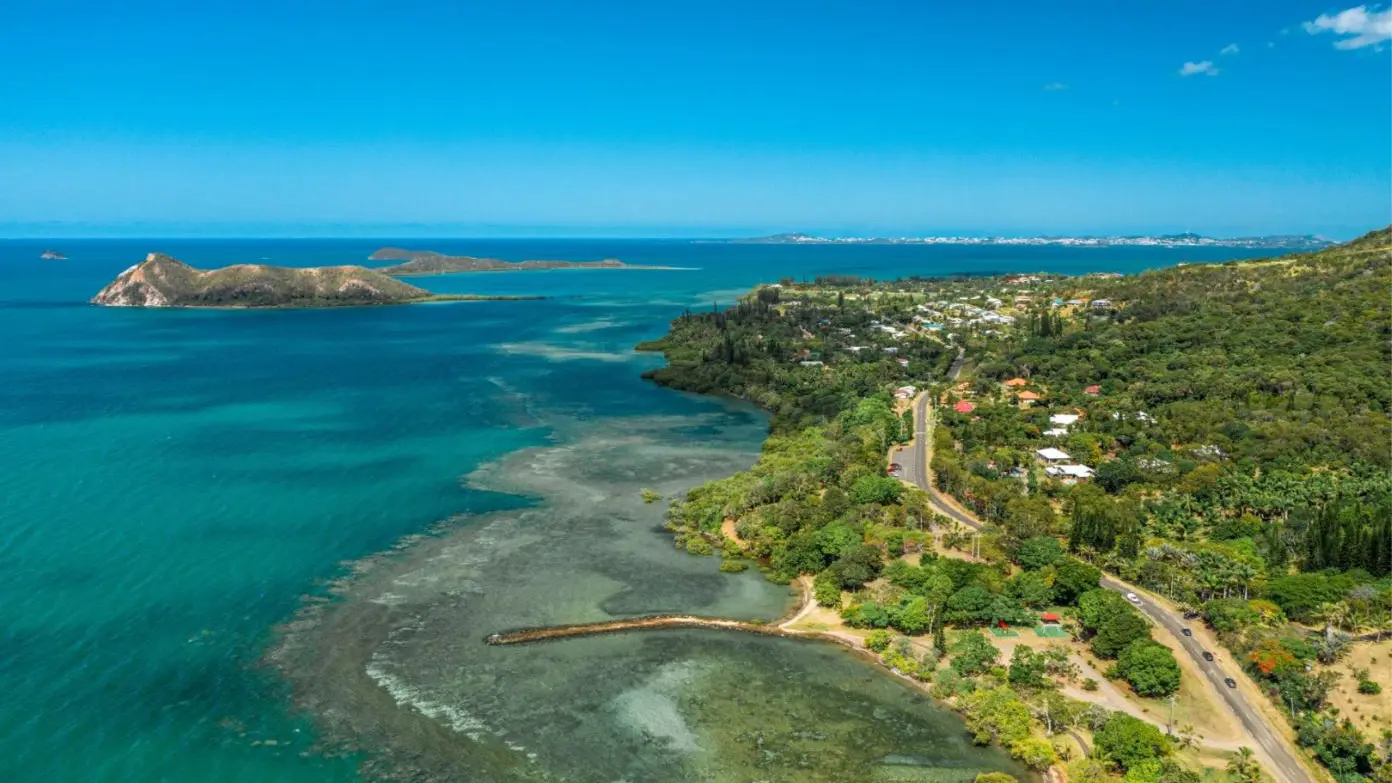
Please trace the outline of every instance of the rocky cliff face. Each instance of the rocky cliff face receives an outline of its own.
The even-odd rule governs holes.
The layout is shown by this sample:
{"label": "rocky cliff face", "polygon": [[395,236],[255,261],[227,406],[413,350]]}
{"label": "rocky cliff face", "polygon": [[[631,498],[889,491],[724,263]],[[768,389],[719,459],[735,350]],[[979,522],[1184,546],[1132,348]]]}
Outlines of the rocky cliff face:
{"label": "rocky cliff face", "polygon": [[124,271],[90,301],[105,306],[146,307],[313,307],[400,303],[431,298],[431,293],[362,267],[349,266],[300,269],[259,265],[238,265],[215,270],[197,270],[164,254],[150,254],[145,261]]}

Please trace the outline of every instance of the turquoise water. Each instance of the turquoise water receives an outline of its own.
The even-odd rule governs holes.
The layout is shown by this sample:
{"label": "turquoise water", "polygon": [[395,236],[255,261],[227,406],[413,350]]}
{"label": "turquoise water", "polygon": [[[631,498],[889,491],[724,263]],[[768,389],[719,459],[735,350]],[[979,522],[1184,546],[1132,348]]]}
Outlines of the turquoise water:
{"label": "turquoise water", "polygon": [[[757,281],[822,273],[890,275],[996,271],[1127,271],[1207,258],[1197,250],[722,246],[669,242],[450,242],[407,245],[509,258],[602,258],[699,268],[693,271],[568,271],[472,275],[417,280],[434,291],[547,294],[547,301],[284,312],[165,312],[91,308],[83,302],[122,269],[156,249],[203,267],[261,259],[290,266],[358,262],[383,242],[0,241],[0,603],[0,781],[355,781],[362,756],[326,757],[315,745],[326,734],[375,752],[360,721],[330,726],[311,707],[327,704],[338,680],[262,663],[284,624],[355,562],[447,520],[474,563],[438,558],[441,579],[476,569],[449,594],[402,591],[414,618],[433,617],[470,644],[502,627],[660,610],[710,610],[775,617],[788,597],[753,576],[716,575],[713,562],[673,554],[657,527],[661,510],[630,502],[641,484],[670,492],[749,463],[762,435],[763,417],[748,408],[656,389],[637,376],[656,360],[629,352],[684,309],[725,302]],[[534,730],[554,757],[528,761],[558,770],[594,767],[635,773],[601,747],[637,719],[649,737],[669,682],[682,682],[665,742],[703,747],[742,740],[714,736],[716,703],[699,696],[747,674],[770,683],[791,675],[767,668],[770,657],[795,671],[862,677],[869,669],[845,656],[786,642],[677,634],[536,648],[440,679],[439,639],[426,657],[402,641],[402,657],[381,664],[451,704],[477,698],[479,719],[535,754]],[[597,662],[625,654],[646,691],[550,688],[558,703],[609,705],[615,725],[572,745],[564,725],[521,707],[508,680],[553,655],[579,679],[616,679]],[[887,711],[933,709],[882,676],[863,689]],[[381,599],[389,588],[365,579],[337,585],[346,607]],[[479,751],[465,761],[481,780],[521,774],[507,759],[483,762]],[[304,633],[297,651],[352,637],[351,608],[336,616],[338,638]],[[538,539],[520,566],[497,554],[528,535]],[[387,568],[424,568],[412,549]],[[49,245],[70,255],[66,262],[36,260]],[[688,651],[672,674],[673,648]],[[400,738],[379,725],[382,744]],[[309,712],[288,709],[296,695]]]}

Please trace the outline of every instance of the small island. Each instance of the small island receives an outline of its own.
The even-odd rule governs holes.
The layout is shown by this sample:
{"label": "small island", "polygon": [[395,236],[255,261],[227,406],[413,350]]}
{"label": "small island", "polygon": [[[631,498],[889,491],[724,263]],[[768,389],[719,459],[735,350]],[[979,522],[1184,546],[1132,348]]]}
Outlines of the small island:
{"label": "small island", "polygon": [[40,255],[41,260],[66,260],[66,256],[55,250],[50,249],[45,251]]}
{"label": "small island", "polygon": [[382,267],[376,271],[395,277],[435,275],[480,272],[562,269],[626,269],[655,270],[672,268],[660,266],[631,265],[612,258],[594,261],[530,260],[513,262],[497,259],[466,256],[452,256],[429,250],[421,251],[389,247],[380,249],[368,257],[369,261],[399,261],[403,263]]}
{"label": "small island", "polygon": [[127,269],[97,294],[90,302],[101,306],[180,308],[307,308],[401,304],[421,302],[538,299],[544,297],[506,296],[438,295],[360,266],[293,268],[251,264],[241,264],[213,270],[199,270],[164,254],[150,253],[145,261]]}

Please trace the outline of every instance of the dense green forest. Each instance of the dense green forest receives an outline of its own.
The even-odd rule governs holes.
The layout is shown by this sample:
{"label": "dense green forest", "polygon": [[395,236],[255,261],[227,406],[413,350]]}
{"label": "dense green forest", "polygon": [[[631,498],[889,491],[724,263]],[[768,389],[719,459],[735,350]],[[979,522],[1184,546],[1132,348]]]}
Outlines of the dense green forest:
{"label": "dense green forest", "polygon": [[[1114,672],[1144,696],[1172,693],[1180,675],[1172,656],[1128,605],[1096,587],[1101,568],[1154,590],[1201,614],[1293,720],[1301,741],[1344,783],[1388,779],[1389,742],[1377,746],[1328,706],[1333,673],[1306,664],[1339,660],[1355,635],[1392,627],[1392,229],[1326,251],[1263,261],[1181,266],[1134,276],[872,281],[849,277],[763,287],[732,308],[682,315],[663,339],[639,347],[664,352],[669,364],[648,377],[679,389],[744,397],[772,412],[770,437],[752,470],[695,489],[673,503],[668,517],[680,545],[697,554],[719,550],[731,571],[755,562],[777,581],[813,573],[818,599],[830,607],[870,582],[889,585],[843,609],[850,625],[937,636],[946,623],[960,628],[1026,621],[1043,607],[1067,607],[1096,655],[1116,662]],[[940,402],[933,443],[935,484],[972,508],[991,528],[978,544],[987,564],[924,555],[918,567],[895,558],[921,546],[936,520],[946,545],[962,537],[928,512],[925,495],[885,475],[888,449],[914,431],[907,415],[898,415],[890,391],[907,383],[925,387]],[[1077,483],[1044,470],[1035,453],[1056,447],[1095,472]],[[968,361],[963,384],[947,384],[945,371],[961,350]],[[913,674],[912,660],[895,667]]]}

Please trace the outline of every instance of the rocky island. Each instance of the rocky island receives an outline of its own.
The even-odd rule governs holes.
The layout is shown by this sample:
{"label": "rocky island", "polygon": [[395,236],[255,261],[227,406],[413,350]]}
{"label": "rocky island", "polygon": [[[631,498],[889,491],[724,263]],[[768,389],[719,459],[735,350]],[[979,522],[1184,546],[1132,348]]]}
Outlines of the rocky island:
{"label": "rocky island", "polygon": [[40,255],[41,260],[66,260],[66,256],[55,250],[46,250]]}
{"label": "rocky island", "polygon": [[145,261],[127,269],[97,294],[90,302],[105,306],[144,307],[265,308],[297,308],[401,304],[418,302],[499,299],[533,299],[542,297],[490,297],[466,295],[438,295],[394,279],[380,272],[357,266],[293,268],[251,264],[241,264],[213,270],[199,270],[164,254],[150,253]]}
{"label": "rocky island", "polygon": [[449,274],[479,272],[560,269],[669,269],[671,267],[631,265],[613,258],[594,261],[528,260],[514,262],[497,259],[466,256],[452,256],[433,251],[420,251],[389,247],[380,249],[368,257],[370,261],[401,261],[393,266],[381,267],[377,271],[394,277]]}

